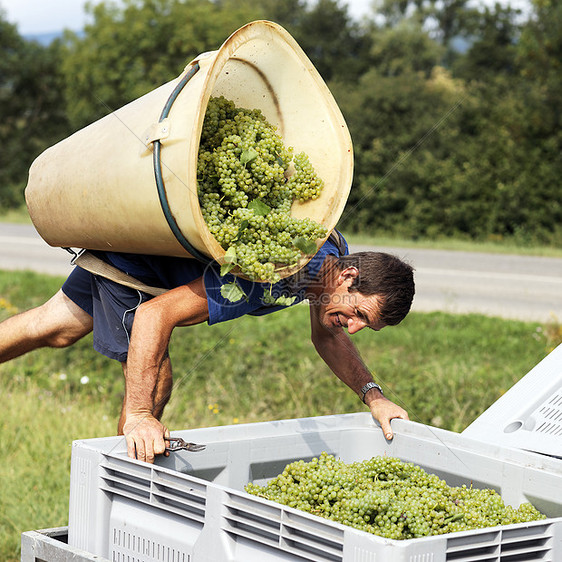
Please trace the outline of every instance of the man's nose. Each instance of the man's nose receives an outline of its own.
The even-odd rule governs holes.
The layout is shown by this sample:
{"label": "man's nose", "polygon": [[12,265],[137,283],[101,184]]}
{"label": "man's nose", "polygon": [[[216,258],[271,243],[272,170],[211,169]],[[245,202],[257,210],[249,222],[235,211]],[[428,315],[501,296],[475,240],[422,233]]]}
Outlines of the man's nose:
{"label": "man's nose", "polygon": [[347,326],[348,332],[349,334],[353,334],[358,332],[366,326],[365,322],[357,318],[350,318],[349,317]]}

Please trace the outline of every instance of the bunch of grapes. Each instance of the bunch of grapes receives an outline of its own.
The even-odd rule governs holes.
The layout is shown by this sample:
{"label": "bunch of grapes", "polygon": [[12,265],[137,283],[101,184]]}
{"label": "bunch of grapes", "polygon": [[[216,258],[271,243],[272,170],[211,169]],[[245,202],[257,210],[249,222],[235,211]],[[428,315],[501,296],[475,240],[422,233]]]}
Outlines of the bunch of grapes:
{"label": "bunch of grapes", "polygon": [[293,157],[292,148],[286,148],[281,138],[259,110],[238,109],[233,102],[222,97],[211,97],[206,111],[199,148],[197,174],[199,202],[204,219],[211,233],[222,247],[229,252],[241,272],[253,280],[275,282],[280,279],[279,268],[294,266],[304,254],[316,252],[316,241],[326,235],[326,228],[307,218],[299,219],[291,216],[291,206],[295,200],[301,202],[318,198],[323,188],[323,183],[314,170],[306,154],[300,153]]}
{"label": "bunch of grapes", "polygon": [[393,539],[408,539],[468,530],[545,519],[544,515],[527,502],[517,509],[504,504],[498,493],[490,489],[474,489],[465,485],[458,487],[450,487],[436,475],[428,473],[418,466],[392,457],[380,456],[361,462],[347,464],[325,453],[307,463],[301,460],[288,465],[281,474],[262,487],[251,483],[246,486],[246,492],[298,509],[383,537]]}

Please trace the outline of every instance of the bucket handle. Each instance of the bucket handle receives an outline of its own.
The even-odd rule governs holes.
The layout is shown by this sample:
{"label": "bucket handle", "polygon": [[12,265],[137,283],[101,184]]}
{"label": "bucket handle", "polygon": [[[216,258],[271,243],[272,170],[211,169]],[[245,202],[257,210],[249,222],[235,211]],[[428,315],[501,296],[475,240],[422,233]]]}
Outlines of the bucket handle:
{"label": "bucket handle", "polygon": [[[153,143],[153,160],[156,184],[161,206],[167,222],[172,232],[184,249],[188,251],[191,256],[200,261],[206,264],[210,263],[214,261],[193,247],[189,241],[185,238],[171,212],[168,200],[166,194],[162,175],[161,154],[161,139],[156,139]],[[162,123],[168,116],[172,106],[184,87],[200,68],[199,63],[195,61],[190,69],[178,83],[169,97],[164,107],[160,116],[159,123]]]}

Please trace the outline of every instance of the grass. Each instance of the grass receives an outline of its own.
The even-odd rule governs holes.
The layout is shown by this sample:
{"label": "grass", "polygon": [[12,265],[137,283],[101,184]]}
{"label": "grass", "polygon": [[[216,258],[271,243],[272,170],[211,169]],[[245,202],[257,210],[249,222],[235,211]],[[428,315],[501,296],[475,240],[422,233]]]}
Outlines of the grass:
{"label": "grass", "polygon": [[14,223],[23,224],[31,224],[32,222],[29,216],[26,205],[22,205],[21,207],[17,208],[4,209],[0,210],[0,222]]}
{"label": "grass", "polygon": [[[39,350],[0,366],[0,380],[4,398],[0,422],[0,445],[4,457],[0,467],[0,559],[7,562],[19,560],[19,542],[22,531],[67,525],[68,509],[70,446],[73,439],[114,435],[124,386],[119,364],[94,352],[90,335],[70,348],[59,350]],[[175,375],[174,392],[163,421],[172,429],[179,429],[362,411],[366,408],[322,363],[310,345],[307,305],[298,305],[291,310],[264,317],[249,317],[211,327],[203,325],[175,330],[170,349]],[[462,430],[562,340],[561,326],[511,321],[477,315],[454,315],[439,313],[411,313],[400,326],[377,332],[361,331],[353,339],[389,398],[403,405],[415,421],[456,431]],[[43,302],[59,288],[62,279],[25,272],[0,272],[0,320]]]}

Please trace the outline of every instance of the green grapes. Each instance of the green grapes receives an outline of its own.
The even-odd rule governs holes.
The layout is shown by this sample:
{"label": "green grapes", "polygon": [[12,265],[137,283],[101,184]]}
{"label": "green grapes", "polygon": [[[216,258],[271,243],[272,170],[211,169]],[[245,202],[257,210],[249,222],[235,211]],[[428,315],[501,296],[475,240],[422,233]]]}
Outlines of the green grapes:
{"label": "green grapes", "polygon": [[295,245],[295,241],[315,242],[326,235],[326,228],[307,218],[299,219],[291,216],[291,206],[294,201],[302,202],[318,198],[323,188],[323,182],[318,176],[304,153],[293,156],[293,149],[285,147],[281,138],[259,110],[238,109],[233,102],[221,96],[210,98],[204,119],[198,156],[197,173],[199,201],[203,217],[211,233],[222,247],[235,255],[235,263],[243,274],[255,281],[277,282],[280,278],[278,268],[294,266],[303,255],[302,242]]}
{"label": "green grapes", "polygon": [[324,452],[320,456],[307,463],[301,460],[288,464],[283,472],[264,486],[248,483],[245,489],[249,493],[347,525],[363,531],[391,539],[407,539],[502,525],[545,519],[544,515],[529,503],[524,503],[517,509],[504,504],[498,493],[490,489],[477,489],[464,485],[460,487],[451,487],[435,475],[428,473],[418,466],[392,457],[380,456],[361,462],[347,464]]}

